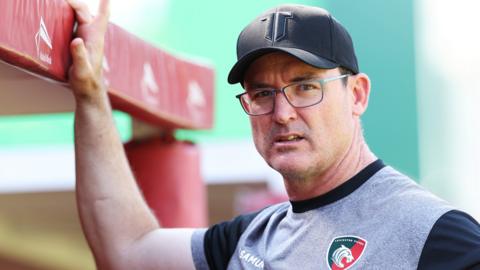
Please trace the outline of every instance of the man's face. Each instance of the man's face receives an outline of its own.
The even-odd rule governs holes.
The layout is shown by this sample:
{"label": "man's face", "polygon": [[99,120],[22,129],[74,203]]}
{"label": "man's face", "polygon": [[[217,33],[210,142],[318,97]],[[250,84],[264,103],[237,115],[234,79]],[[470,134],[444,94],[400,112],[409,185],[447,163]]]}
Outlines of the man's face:
{"label": "man's face", "polygon": [[[294,108],[287,101],[284,95],[277,92],[274,111],[270,114],[258,116],[250,116],[251,125],[255,144],[258,151],[270,166],[281,173],[286,180],[306,180],[323,174],[328,169],[342,159],[350,146],[352,142],[355,118],[352,112],[353,97],[351,92],[343,83],[341,79],[325,83],[323,100],[318,104],[304,108]],[[278,52],[265,55],[253,62],[247,71],[244,78],[244,86],[247,91],[253,90],[259,86],[279,89],[294,82],[316,78],[328,78],[340,75],[339,69],[319,69],[306,64],[295,58],[284,53]]]}

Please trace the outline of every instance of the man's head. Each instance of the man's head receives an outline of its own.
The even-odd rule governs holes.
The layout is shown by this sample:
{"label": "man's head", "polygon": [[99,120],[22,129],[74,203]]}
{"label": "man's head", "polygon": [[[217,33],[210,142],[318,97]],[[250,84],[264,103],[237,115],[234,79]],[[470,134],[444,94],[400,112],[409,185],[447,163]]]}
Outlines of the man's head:
{"label": "man's head", "polygon": [[[250,118],[254,140],[257,149],[270,166],[280,172],[287,180],[312,179],[323,174],[345,156],[361,132],[359,117],[367,108],[370,85],[367,75],[359,73],[357,62],[350,37],[344,28],[323,9],[312,7],[285,5],[268,11],[257,18],[240,33],[237,47],[239,60],[232,69],[229,76],[229,83],[241,82],[247,92],[239,97]],[[347,72],[348,76],[340,76]],[[342,82],[344,78],[348,83]]]}

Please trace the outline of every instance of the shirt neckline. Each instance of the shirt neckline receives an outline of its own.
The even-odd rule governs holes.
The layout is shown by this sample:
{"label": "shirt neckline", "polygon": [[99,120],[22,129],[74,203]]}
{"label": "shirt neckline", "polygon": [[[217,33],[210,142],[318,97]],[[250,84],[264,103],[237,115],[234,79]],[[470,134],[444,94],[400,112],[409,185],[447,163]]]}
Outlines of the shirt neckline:
{"label": "shirt neckline", "polygon": [[290,201],[294,213],[301,213],[321,207],[339,200],[347,196],[353,192],[357,189],[369,179],[377,172],[381,169],[385,167],[385,165],[381,159],[377,159],[344,183],[332,190],[324,194],[309,199],[297,201]]}

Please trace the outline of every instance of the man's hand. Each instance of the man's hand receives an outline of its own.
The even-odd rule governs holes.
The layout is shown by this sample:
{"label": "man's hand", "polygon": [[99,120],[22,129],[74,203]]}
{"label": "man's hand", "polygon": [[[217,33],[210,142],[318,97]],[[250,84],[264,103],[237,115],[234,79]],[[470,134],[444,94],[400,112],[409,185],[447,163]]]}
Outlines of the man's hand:
{"label": "man's hand", "polygon": [[80,0],[66,0],[75,11],[78,24],[76,35],[77,36],[71,43],[70,47],[73,63],[69,70],[69,81],[78,104],[78,102],[90,102],[97,103],[105,94],[105,88],[103,84],[102,71],[102,64],[104,52],[104,38],[108,23],[109,13],[109,0],[100,0],[98,13],[94,18],[90,13],[86,4]]}

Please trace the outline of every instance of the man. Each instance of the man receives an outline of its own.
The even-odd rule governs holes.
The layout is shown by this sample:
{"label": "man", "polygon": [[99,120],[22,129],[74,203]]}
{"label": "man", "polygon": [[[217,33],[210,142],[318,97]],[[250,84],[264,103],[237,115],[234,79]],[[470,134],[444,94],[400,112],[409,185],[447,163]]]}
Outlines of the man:
{"label": "man", "polygon": [[101,64],[103,53],[103,38],[108,18],[108,0],[101,1],[98,15],[94,19],[80,0],[68,0],[76,12],[78,22],[77,37],[71,43],[73,63],[68,76],[76,98],[75,125],[75,145],[78,206],[84,231],[99,269],[385,269],[480,269],[480,226],[474,219],[421,188],[410,179],[382,163],[369,149],[363,137],[360,117],[367,108],[371,82],[366,74],[360,73],[351,39],[344,27],[322,8],[283,4],[260,15],[243,30],[238,39],[238,61],[232,69],[228,79],[230,83],[241,83],[246,91],[237,97],[250,119],[256,148],[268,164],[282,174],[290,201],[266,208],[256,213],[241,216],[208,229],[161,229],[145,203],[135,183],[113,122],[105,87],[102,83]]}

